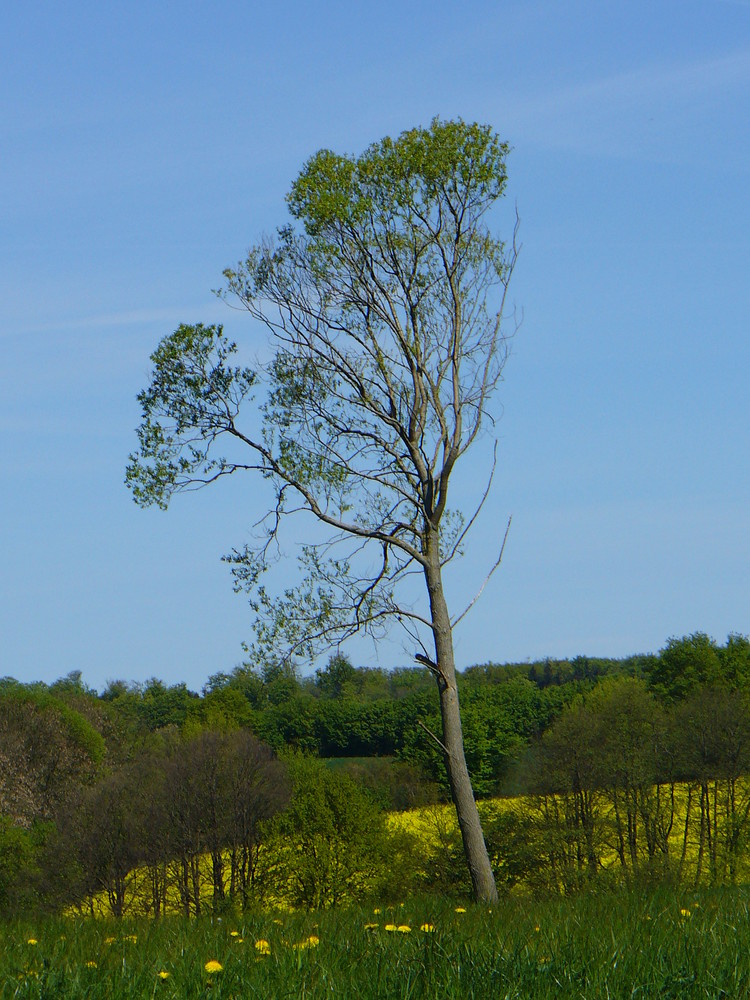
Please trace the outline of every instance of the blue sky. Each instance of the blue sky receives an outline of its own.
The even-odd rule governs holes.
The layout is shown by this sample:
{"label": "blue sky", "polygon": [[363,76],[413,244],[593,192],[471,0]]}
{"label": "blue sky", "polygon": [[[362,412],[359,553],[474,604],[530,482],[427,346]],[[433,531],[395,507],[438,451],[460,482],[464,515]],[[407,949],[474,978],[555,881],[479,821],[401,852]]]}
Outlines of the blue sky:
{"label": "blue sky", "polygon": [[[250,480],[176,499],[168,513],[136,509],[122,480],[140,416],[135,395],[147,382],[150,351],[181,322],[223,322],[231,336],[254,349],[262,343],[261,331],[210,293],[253,241],[285,221],[284,195],[306,159],[321,146],[355,154],[372,141],[441,116],[488,122],[512,145],[507,203],[496,218],[503,233],[517,204],[523,247],[510,297],[523,317],[502,386],[497,488],[468,555],[449,584],[456,607],[480,584],[509,513],[513,522],[503,565],[455,636],[459,665],[584,654],[617,656],[660,649],[668,637],[701,629],[718,638],[750,631],[750,336],[750,3],[733,0],[518,2],[250,3],[32,3],[6,12],[0,46],[0,310],[0,675],[49,682],[75,669],[100,690],[108,679],[184,681],[198,691],[210,675],[240,663],[251,620],[219,557],[243,541],[262,511]],[[411,648],[397,635],[376,649],[366,642],[348,649],[357,664],[410,663]]]}

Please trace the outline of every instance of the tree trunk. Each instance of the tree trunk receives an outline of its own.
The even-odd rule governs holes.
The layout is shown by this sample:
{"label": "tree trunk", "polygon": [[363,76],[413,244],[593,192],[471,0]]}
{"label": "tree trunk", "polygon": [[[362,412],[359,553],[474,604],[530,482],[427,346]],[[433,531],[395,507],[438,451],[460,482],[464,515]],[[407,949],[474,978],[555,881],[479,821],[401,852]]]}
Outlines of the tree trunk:
{"label": "tree trunk", "polygon": [[471,877],[474,899],[483,902],[495,902],[498,896],[465,757],[455,666],[451,625],[444,594],[436,539],[432,559],[425,572],[429,595],[436,659],[435,674],[439,691],[444,757],[448,779],[461,833],[464,852]]}

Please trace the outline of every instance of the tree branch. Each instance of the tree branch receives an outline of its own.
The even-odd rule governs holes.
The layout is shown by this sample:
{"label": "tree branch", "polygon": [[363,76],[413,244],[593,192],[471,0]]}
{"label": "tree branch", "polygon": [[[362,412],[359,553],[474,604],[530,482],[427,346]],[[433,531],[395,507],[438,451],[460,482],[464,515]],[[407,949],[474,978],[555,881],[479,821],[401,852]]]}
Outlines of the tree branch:
{"label": "tree branch", "polygon": [[512,518],[512,514],[508,520],[502,544],[500,550],[499,556],[487,575],[481,587],[472,600],[461,614],[456,619],[451,622],[452,629],[464,618],[479,599],[491,577],[502,561],[504,550],[511,524]]}

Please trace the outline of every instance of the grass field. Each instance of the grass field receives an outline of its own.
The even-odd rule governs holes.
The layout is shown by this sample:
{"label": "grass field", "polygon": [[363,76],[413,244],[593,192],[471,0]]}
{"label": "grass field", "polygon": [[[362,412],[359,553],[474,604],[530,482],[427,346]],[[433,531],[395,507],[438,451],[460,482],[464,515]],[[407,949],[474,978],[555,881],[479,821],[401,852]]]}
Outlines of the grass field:
{"label": "grass field", "polygon": [[750,889],[728,888],[714,891],[589,895],[545,901],[506,899],[490,911],[467,904],[465,912],[445,900],[422,899],[387,908],[349,908],[318,913],[266,913],[239,917],[121,921],[54,918],[0,926],[0,998],[73,998],[325,998],[480,998],[530,1000],[537,998],[738,998],[750,995]]}

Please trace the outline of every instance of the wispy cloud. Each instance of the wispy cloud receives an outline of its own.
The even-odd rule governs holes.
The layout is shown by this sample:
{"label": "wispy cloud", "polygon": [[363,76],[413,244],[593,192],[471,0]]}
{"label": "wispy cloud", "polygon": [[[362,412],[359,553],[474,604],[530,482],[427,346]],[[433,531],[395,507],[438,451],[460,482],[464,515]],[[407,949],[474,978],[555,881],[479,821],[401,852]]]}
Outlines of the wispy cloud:
{"label": "wispy cloud", "polygon": [[614,155],[645,153],[662,158],[683,141],[713,109],[731,108],[750,111],[750,101],[747,96],[750,82],[750,48],[686,64],[651,65],[534,95],[523,96],[507,105],[503,113],[504,128],[536,144]]}
{"label": "wispy cloud", "polygon": [[75,330],[87,331],[95,329],[148,325],[156,323],[168,323],[178,321],[190,322],[194,320],[197,311],[195,306],[175,306],[144,309],[140,309],[109,313],[64,318],[36,324],[31,324],[21,331],[25,334],[38,334],[60,332]]}

